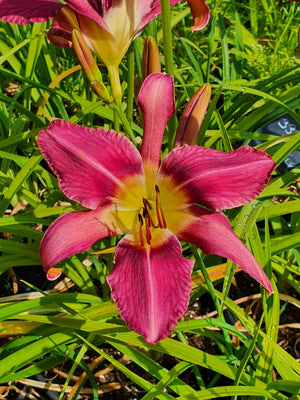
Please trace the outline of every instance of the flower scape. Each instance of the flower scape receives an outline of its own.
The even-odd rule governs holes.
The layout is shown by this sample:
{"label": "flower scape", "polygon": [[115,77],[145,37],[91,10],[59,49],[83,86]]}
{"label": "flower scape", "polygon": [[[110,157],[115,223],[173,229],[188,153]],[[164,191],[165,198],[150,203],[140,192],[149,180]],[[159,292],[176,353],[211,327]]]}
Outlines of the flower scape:
{"label": "flower scape", "polygon": [[111,274],[107,276],[112,298],[118,307],[120,316],[132,330],[144,336],[146,341],[154,344],[168,336],[188,307],[190,291],[192,286],[191,277],[194,261],[187,259],[183,256],[180,241],[189,242],[197,246],[206,254],[214,254],[230,259],[263,286],[268,292],[273,293],[271,283],[252,254],[234,233],[227,218],[221,211],[243,205],[256,199],[267,183],[276,165],[268,154],[246,146],[227,153],[194,145],[185,144],[175,148],[161,160],[161,146],[166,125],[170,117],[175,111],[173,78],[167,74],[156,73],[149,76],[142,85],[137,102],[143,116],[144,130],[140,152],[126,137],[112,130],[87,128],[61,120],[55,120],[39,134],[38,145],[45,159],[57,177],[62,191],[67,197],[87,208],[86,211],[68,212],[52,223],[43,238],[40,248],[40,254],[48,279],[54,280],[62,273],[57,263],[75,254],[89,250],[94,243],[102,238],[123,235],[115,249],[115,265]]}

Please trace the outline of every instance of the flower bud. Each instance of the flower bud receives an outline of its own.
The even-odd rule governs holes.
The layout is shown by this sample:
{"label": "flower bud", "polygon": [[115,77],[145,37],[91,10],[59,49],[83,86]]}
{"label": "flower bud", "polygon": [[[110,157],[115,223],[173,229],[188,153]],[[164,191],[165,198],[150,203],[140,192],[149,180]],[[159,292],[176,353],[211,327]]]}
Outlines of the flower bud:
{"label": "flower bud", "polygon": [[156,42],[154,38],[150,36],[148,36],[145,41],[143,50],[142,61],[142,75],[143,81],[145,80],[147,76],[153,73],[161,72],[161,66],[159,50]]}
{"label": "flower bud", "polygon": [[99,97],[104,99],[110,102],[113,101],[112,97],[110,97],[104,84],[103,83],[103,82],[96,81],[92,81],[90,84],[90,87],[95,94]]}
{"label": "flower bud", "polygon": [[[91,86],[94,92],[99,96],[107,100],[110,100],[110,97],[105,86],[102,81],[102,76],[100,71],[89,48],[84,39],[81,33],[78,29],[73,29],[72,34],[72,38],[73,46],[79,61],[89,80],[93,84]],[[95,92],[94,87],[97,87],[96,91]],[[97,84],[94,83],[97,82]]]}
{"label": "flower bud", "polygon": [[208,106],[211,95],[211,87],[207,82],[194,94],[186,106],[180,119],[175,140],[174,146],[175,148],[183,146],[184,144],[193,145],[197,143],[197,137],[203,120]]}

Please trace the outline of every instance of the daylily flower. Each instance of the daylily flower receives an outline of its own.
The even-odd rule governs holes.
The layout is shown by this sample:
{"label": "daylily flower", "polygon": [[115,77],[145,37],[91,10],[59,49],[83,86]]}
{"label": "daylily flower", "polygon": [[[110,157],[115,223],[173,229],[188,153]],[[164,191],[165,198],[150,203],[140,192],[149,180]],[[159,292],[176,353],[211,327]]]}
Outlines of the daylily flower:
{"label": "daylily flower", "polygon": [[[104,62],[108,69],[111,79],[117,87],[118,83],[116,76],[118,67],[130,44],[138,34],[140,34],[147,24],[161,12],[159,0],[65,0],[65,5],[59,0],[0,0],[0,20],[18,24],[26,24],[30,22],[41,22],[54,18],[55,22],[50,31],[48,37],[55,45],[69,47],[72,42],[71,32],[74,28],[80,30],[83,37],[92,51]],[[207,25],[209,18],[209,10],[204,0],[187,0],[193,14],[194,21],[193,30],[199,30]],[[115,97],[120,98],[120,88],[115,88]],[[182,0],[170,0],[171,6]]]}
{"label": "daylily flower", "polygon": [[111,130],[93,129],[58,120],[51,122],[48,128],[40,132],[38,139],[39,148],[58,179],[60,187],[65,195],[89,209],[88,211],[70,212],[59,217],[48,229],[41,243],[40,252],[43,265],[49,279],[54,280],[62,272],[57,263],[77,253],[88,250],[97,240],[116,235],[125,235],[116,246],[114,269],[107,279],[111,289],[111,295],[117,306],[121,317],[132,329],[145,337],[146,341],[154,343],[167,337],[187,308],[192,285],[190,277],[194,262],[183,257],[179,240],[190,242],[201,248],[203,252],[229,258],[265,287],[268,292],[272,292],[272,285],[252,254],[234,233],[227,218],[219,210],[240,206],[255,199],[265,186],[275,165],[270,156],[246,146],[228,153],[189,145],[174,149],[160,162],[161,145],[165,127],[169,118],[174,112],[173,83],[172,76],[156,73],[146,79],[139,93],[138,104],[143,114],[144,130],[141,152],[125,137]]}

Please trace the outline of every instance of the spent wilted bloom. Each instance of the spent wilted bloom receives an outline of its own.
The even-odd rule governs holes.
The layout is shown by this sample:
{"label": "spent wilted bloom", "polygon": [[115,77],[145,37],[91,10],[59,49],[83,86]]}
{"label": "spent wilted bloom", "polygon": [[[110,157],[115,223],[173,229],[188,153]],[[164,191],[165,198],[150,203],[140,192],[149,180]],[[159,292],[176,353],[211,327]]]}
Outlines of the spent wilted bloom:
{"label": "spent wilted bloom", "polygon": [[263,152],[249,147],[243,147],[227,153],[197,146],[184,145],[173,150],[160,161],[161,145],[166,124],[174,111],[173,78],[168,75],[156,73],[147,77],[142,86],[138,98],[138,104],[143,115],[144,129],[141,152],[127,138],[112,130],[86,128],[61,120],[52,121],[48,128],[39,133],[38,145],[47,162],[58,178],[62,193],[90,210],[65,213],[50,225],[41,243],[40,252],[43,265],[49,279],[56,279],[62,271],[56,264],[77,253],[88,250],[97,240],[117,235],[123,235],[115,250],[115,266],[107,279],[111,289],[111,295],[117,306],[121,317],[131,329],[144,336],[146,342],[155,343],[167,337],[187,308],[192,285],[191,274],[194,261],[184,258],[179,240],[195,244],[205,253],[218,255],[229,258],[261,284],[268,292],[272,292],[271,283],[254,257],[233,231],[228,220],[221,210],[241,206],[255,199],[265,187],[275,166],[270,156]]}

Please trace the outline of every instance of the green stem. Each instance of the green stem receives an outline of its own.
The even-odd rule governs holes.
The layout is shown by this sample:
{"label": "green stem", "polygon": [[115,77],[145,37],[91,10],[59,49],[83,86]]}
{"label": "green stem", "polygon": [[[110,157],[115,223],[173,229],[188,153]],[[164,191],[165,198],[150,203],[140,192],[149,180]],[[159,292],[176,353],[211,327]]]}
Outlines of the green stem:
{"label": "green stem", "polygon": [[[160,0],[161,8],[162,29],[163,35],[163,42],[165,65],[165,69],[167,74],[174,75],[173,49],[172,44],[172,38],[171,15],[170,4],[169,0]],[[170,119],[168,123],[169,132],[168,139],[168,146],[170,152],[172,149],[177,122],[176,115],[173,115]]]}
{"label": "green stem", "polygon": [[135,136],[129,122],[128,121],[122,109],[121,104],[116,104],[112,103],[111,106],[114,112],[116,117],[122,122],[124,129],[127,134],[132,142],[135,144],[136,144],[135,140]]}
{"label": "green stem", "polygon": [[122,99],[122,90],[120,80],[119,71],[118,66],[114,65],[112,65],[108,67],[108,71],[110,78],[111,85],[112,95],[116,103],[121,103]]}
{"label": "green stem", "polygon": [[129,48],[128,53],[127,51],[128,70],[128,74],[127,85],[128,83],[127,92],[127,119],[130,125],[132,124],[133,118],[133,112],[134,90],[134,69],[135,65],[134,48],[134,43],[132,43]]}
{"label": "green stem", "polygon": [[[114,65],[112,65],[108,67],[108,71],[110,78],[112,95],[114,99],[115,102],[119,108],[121,108],[122,98],[122,90],[120,80],[119,71],[118,66]],[[119,119],[116,112],[114,112],[114,130],[118,132],[120,127],[119,120]]]}
{"label": "green stem", "polygon": [[212,64],[212,59],[214,48],[215,34],[216,22],[216,18],[214,15],[211,20],[211,23],[210,32],[208,36],[208,42],[207,61],[206,80],[207,83],[209,83],[210,79],[210,72]]}
{"label": "green stem", "polygon": [[168,133],[168,148],[170,152],[173,148],[175,136],[177,123],[177,119],[176,114],[173,114],[170,118],[167,125],[169,130]]}
{"label": "green stem", "polygon": [[165,65],[166,73],[171,74],[169,75],[174,75],[173,57],[172,40],[171,17],[170,4],[169,0],[160,0],[161,8],[162,29],[163,33],[164,55],[165,61]]}

